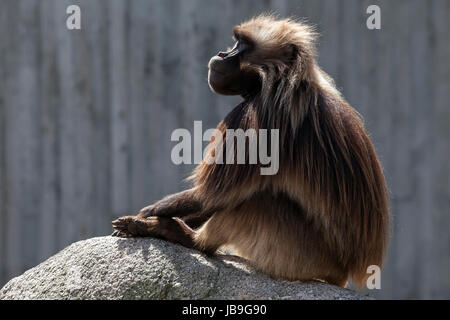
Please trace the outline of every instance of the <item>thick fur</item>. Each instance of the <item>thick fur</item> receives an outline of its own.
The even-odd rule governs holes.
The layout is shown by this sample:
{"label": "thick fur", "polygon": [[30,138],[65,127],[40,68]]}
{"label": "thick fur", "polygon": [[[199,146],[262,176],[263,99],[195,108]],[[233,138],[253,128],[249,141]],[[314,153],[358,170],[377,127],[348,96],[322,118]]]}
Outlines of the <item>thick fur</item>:
{"label": "thick fur", "polygon": [[[315,59],[315,34],[309,26],[289,19],[279,20],[265,14],[235,27],[235,37],[246,39],[254,44],[254,49],[242,58],[240,67],[242,72],[258,74],[260,90],[246,97],[218,126],[225,138],[225,129],[280,129],[280,169],[274,176],[260,176],[260,164],[209,164],[205,161],[198,166],[191,177],[195,186],[182,197],[196,204],[192,206],[198,218],[204,214],[206,222],[192,234],[195,248],[212,252],[224,245],[232,246],[238,254],[246,258],[258,268],[272,276],[292,280],[320,279],[344,287],[350,277],[361,286],[367,277],[366,270],[369,265],[382,265],[388,239],[389,219],[388,199],[382,169],[374,149],[357,112],[343,99],[331,80],[318,66]],[[154,209],[157,204],[144,211],[143,216],[159,215]],[[194,212],[178,213],[177,216],[183,216]],[[210,141],[212,148],[218,142]],[[226,142],[220,149],[225,152]]]}
{"label": "thick fur", "polygon": [[275,20],[269,16],[261,16],[234,28],[235,34],[256,43],[256,49],[241,67],[255,69],[262,79],[262,91],[236,107],[218,127],[224,132],[228,128],[280,129],[280,170],[276,176],[261,176],[257,165],[200,165],[193,176],[201,201],[212,206],[219,202],[224,208],[201,228],[197,239],[206,245],[232,244],[242,254],[270,274],[290,279],[332,278],[343,284],[350,275],[359,284],[365,279],[367,266],[374,264],[381,266],[388,236],[389,211],[385,183],[381,167],[369,138],[358,115],[341,96],[330,79],[315,63],[314,34],[309,26],[289,20]]}

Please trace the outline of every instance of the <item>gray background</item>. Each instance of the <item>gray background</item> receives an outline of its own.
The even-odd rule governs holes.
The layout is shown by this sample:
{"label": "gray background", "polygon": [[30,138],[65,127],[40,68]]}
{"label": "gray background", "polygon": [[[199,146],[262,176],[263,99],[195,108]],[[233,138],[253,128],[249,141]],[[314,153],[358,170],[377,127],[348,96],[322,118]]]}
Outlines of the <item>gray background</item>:
{"label": "gray background", "polygon": [[[387,262],[382,277],[382,290],[372,294],[385,298],[450,298],[450,143],[450,106],[448,101],[450,89],[450,0],[361,1],[357,0],[297,1],[293,0],[239,1],[162,0],[158,1],[10,1],[0,2],[0,285],[75,241],[111,232],[110,221],[120,215],[132,213],[166,194],[187,187],[182,181],[193,167],[172,165],[170,133],[180,127],[192,129],[194,120],[203,120],[203,129],[214,127],[238,100],[214,95],[207,86],[207,64],[209,57],[232,43],[231,27],[244,19],[265,10],[272,10],[283,16],[293,15],[306,18],[317,26],[321,34],[319,49],[319,63],[333,77],[349,102],[362,114],[384,167],[390,190],[393,218],[393,235]],[[82,12],[82,31],[70,31],[65,28],[66,8],[70,4],[80,4]],[[376,3],[382,8],[382,30],[372,32],[366,28],[366,7]]]}

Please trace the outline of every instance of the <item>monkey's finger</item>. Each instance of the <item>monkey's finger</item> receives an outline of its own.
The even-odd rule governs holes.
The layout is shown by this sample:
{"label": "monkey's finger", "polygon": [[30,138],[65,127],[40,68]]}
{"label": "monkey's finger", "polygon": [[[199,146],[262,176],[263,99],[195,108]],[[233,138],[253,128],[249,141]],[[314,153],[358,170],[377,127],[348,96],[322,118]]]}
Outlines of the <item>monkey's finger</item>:
{"label": "monkey's finger", "polygon": [[113,221],[112,220],[112,224],[114,228],[115,229],[127,229],[128,224],[135,218],[131,216],[126,216],[117,219]]}
{"label": "monkey's finger", "polygon": [[125,238],[131,238],[132,236],[131,234],[127,232],[117,231],[116,231],[115,235],[116,237]]}
{"label": "monkey's finger", "polygon": [[115,231],[111,234],[112,237],[116,237],[127,238],[131,237],[132,235],[124,231],[117,230],[113,230]]}
{"label": "monkey's finger", "polygon": [[118,227],[123,226],[123,223],[119,222],[121,221],[116,220],[115,219],[112,223],[113,228],[120,228]]}
{"label": "monkey's finger", "polygon": [[117,224],[113,224],[113,226],[112,226],[115,231],[122,231],[127,229],[126,226]]}
{"label": "monkey's finger", "polygon": [[110,236],[114,237],[118,237],[120,232],[118,230],[114,230]]}

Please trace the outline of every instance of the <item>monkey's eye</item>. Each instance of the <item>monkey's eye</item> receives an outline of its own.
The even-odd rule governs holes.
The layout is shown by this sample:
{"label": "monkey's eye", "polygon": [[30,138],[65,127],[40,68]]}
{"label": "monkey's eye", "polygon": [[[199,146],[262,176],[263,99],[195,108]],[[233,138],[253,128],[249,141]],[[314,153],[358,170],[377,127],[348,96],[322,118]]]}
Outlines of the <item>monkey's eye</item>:
{"label": "monkey's eye", "polygon": [[242,52],[248,48],[248,44],[247,44],[241,40],[238,40],[237,45],[236,47],[239,52]]}

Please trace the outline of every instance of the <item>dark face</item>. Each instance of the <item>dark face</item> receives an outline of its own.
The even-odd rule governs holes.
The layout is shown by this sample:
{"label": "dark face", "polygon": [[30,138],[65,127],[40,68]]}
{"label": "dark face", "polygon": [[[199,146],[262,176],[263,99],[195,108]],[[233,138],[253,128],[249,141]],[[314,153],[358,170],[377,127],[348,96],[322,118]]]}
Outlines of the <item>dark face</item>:
{"label": "dark face", "polygon": [[238,95],[247,96],[258,91],[259,89],[259,76],[255,73],[241,68],[241,63],[247,53],[248,53],[252,50],[252,46],[238,39],[233,48],[226,52],[219,52],[216,56],[212,57],[208,65],[209,70],[208,75],[208,81],[211,88],[216,93],[224,95]]}

